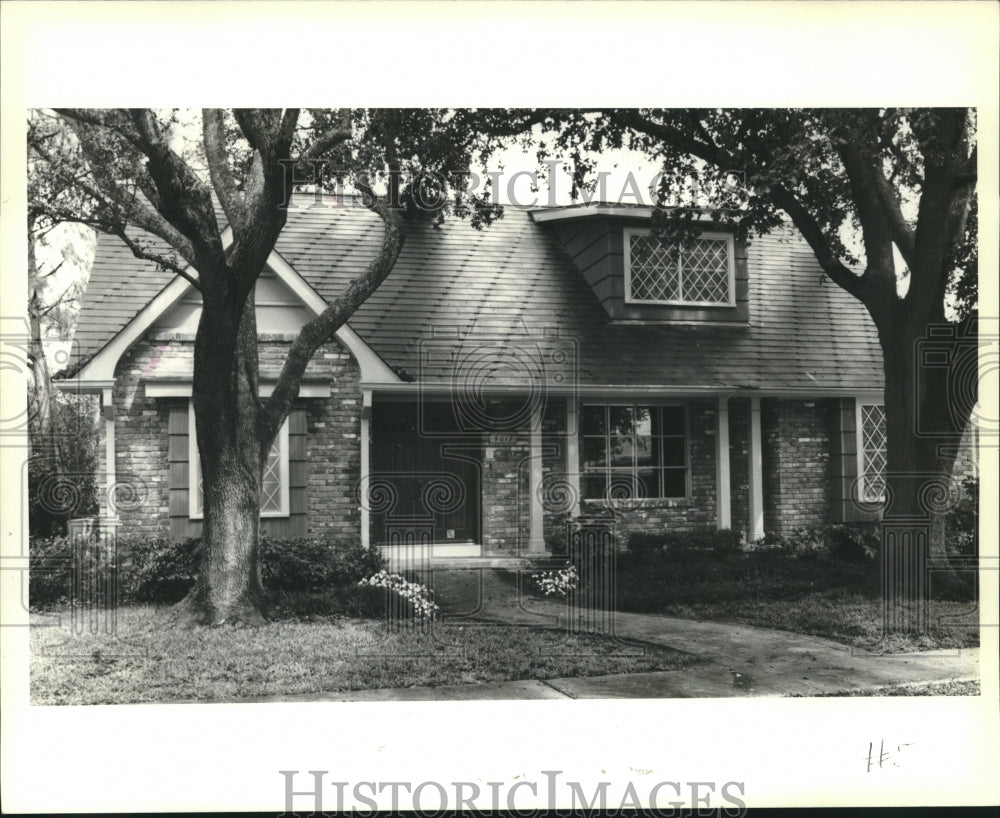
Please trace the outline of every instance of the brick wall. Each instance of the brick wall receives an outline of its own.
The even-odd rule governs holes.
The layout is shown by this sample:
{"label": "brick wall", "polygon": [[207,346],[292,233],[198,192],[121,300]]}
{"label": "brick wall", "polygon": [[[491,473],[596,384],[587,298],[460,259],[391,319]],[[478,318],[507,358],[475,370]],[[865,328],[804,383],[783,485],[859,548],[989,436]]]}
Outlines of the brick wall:
{"label": "brick wall", "polygon": [[764,531],[786,534],[798,528],[824,525],[830,522],[831,484],[831,439],[835,410],[829,400],[792,400],[764,399],[761,403],[761,421],[763,458]]}
{"label": "brick wall", "polygon": [[[530,531],[530,510],[529,489],[530,467],[530,432],[525,429],[501,432],[490,432],[485,435],[482,474],[482,521],[483,553],[489,555],[511,555],[527,551]],[[487,417],[509,417],[514,415],[517,407],[500,403],[488,405],[486,412]]]}
{"label": "brick wall", "polygon": [[[358,366],[347,350],[336,341],[319,349],[307,369],[305,381],[330,383],[330,399],[300,399],[298,405],[305,411],[306,434],[290,436],[290,444],[305,445],[304,457],[290,457],[290,484],[308,487],[306,492],[290,492],[291,518],[265,518],[263,525],[271,536],[360,536],[360,516],[356,492],[361,473],[359,444],[361,401]],[[119,504],[120,533],[171,536],[197,534],[201,525],[194,521],[179,528],[170,524],[171,518],[186,519],[186,492],[181,496],[176,490],[172,509],[170,485],[181,479],[186,486],[189,475],[186,460],[170,457],[170,409],[186,406],[185,399],[157,399],[146,397],[144,381],[154,375],[188,375],[193,367],[193,341],[176,333],[155,333],[124,354],[117,368],[114,396],[116,419],[116,464],[119,481],[132,481],[145,499],[141,504]],[[260,365],[262,378],[275,377],[279,371],[291,342],[280,337],[261,336]],[[103,423],[100,455],[103,460]]]}
{"label": "brick wall", "polygon": [[750,400],[744,399],[729,399],[730,451],[730,476],[731,528],[742,532],[745,537],[749,524],[749,440]]}

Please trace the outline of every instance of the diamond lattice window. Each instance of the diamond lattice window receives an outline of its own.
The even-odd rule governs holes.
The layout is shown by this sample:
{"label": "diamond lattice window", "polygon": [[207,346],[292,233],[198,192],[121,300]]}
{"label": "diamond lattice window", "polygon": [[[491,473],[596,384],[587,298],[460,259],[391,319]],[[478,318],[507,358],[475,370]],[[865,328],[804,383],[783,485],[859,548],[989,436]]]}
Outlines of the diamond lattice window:
{"label": "diamond lattice window", "polygon": [[657,303],[731,304],[732,300],[732,251],[731,238],[727,236],[702,236],[689,245],[668,244],[659,238],[636,232],[627,231],[628,265],[628,300]]}
{"label": "diamond lattice window", "polygon": [[867,501],[879,501],[884,498],[886,485],[886,446],[885,409],[883,404],[860,404],[861,460],[863,499]]}
{"label": "diamond lattice window", "polygon": [[[287,419],[273,443],[264,469],[261,496],[261,516],[281,517],[289,515],[288,466],[288,424]],[[191,499],[190,517],[199,518],[203,515],[204,491],[193,418],[193,407],[189,411],[189,461],[194,489]]]}

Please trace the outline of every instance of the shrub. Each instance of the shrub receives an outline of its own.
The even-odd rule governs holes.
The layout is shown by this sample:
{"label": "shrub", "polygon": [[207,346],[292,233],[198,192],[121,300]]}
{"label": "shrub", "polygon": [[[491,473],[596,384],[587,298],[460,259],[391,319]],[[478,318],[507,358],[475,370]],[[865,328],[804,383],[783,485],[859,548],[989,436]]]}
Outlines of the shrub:
{"label": "shrub", "polygon": [[672,561],[686,560],[693,561],[709,558],[724,560],[732,558],[742,553],[742,537],[739,531],[727,529],[697,529],[686,531],[634,532],[628,537],[628,553],[638,560],[662,558]]}
{"label": "shrub", "polygon": [[63,536],[31,539],[29,545],[29,600],[32,608],[45,608],[70,601],[73,594],[74,576],[78,579],[77,588],[89,595],[87,599],[76,599],[87,604],[129,604],[140,600],[140,583],[151,559],[170,547],[165,540],[134,536],[107,537],[100,539]]}
{"label": "shrub", "polygon": [[262,540],[262,582],[268,591],[323,592],[334,586],[351,584],[376,573],[383,568],[383,561],[379,550],[366,548],[356,540],[342,539],[295,539]]}
{"label": "shrub", "polygon": [[846,524],[828,526],[825,531],[825,538],[830,555],[836,559],[851,563],[864,563],[872,560],[878,555],[881,542],[878,524]]}
{"label": "shrub", "polygon": [[[88,587],[102,590],[103,598],[87,601],[98,604],[130,604],[136,602],[172,605],[184,598],[196,580],[201,564],[201,539],[196,537],[173,543],[164,539],[135,536],[120,536],[101,540],[61,536],[30,539],[29,601],[33,608],[45,608],[70,601],[75,571],[88,579]],[[272,540],[264,538],[261,544],[261,572],[263,585],[270,595],[295,594],[336,596],[331,589],[354,586],[360,580],[380,571],[384,563],[378,551],[366,549],[355,541],[302,539]],[[366,608],[361,595],[354,593],[350,604],[357,609]]]}
{"label": "shrub", "polygon": [[978,552],[979,492],[979,477],[967,477],[962,482],[962,496],[959,502],[949,510],[946,519],[946,546],[949,553],[959,556],[975,556]]}
{"label": "shrub", "polygon": [[565,568],[555,571],[548,571],[531,574],[531,578],[545,596],[553,596],[565,597],[569,591],[576,589],[579,578],[575,566],[568,564]]}
{"label": "shrub", "polygon": [[439,606],[433,602],[433,592],[420,583],[410,581],[398,574],[381,570],[372,576],[360,580],[359,585],[363,587],[383,588],[397,595],[407,602],[413,614],[419,619],[431,620],[435,618],[439,611]]}
{"label": "shrub", "polygon": [[138,601],[160,604],[173,604],[183,599],[194,584],[200,569],[201,557],[201,538],[188,538],[178,543],[164,543],[153,553],[141,572],[138,579],[136,597]]}

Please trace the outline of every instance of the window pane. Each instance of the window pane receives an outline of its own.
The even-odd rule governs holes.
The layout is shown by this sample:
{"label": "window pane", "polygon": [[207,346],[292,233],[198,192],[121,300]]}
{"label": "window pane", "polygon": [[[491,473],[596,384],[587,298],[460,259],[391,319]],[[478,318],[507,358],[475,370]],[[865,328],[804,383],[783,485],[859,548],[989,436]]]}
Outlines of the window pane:
{"label": "window pane", "polygon": [[278,445],[276,441],[272,446],[267,463],[264,470],[261,497],[261,512],[281,512],[280,454]]}
{"label": "window pane", "polygon": [[622,468],[632,466],[634,453],[634,439],[630,437],[613,437],[610,441],[610,465]]}
{"label": "window pane", "polygon": [[611,500],[621,500],[632,499],[636,497],[635,488],[635,478],[633,469],[619,469],[610,471],[608,493]]}
{"label": "window pane", "polygon": [[589,468],[607,465],[607,439],[604,437],[585,437],[583,440],[583,464],[585,468]]}
{"label": "window pane", "polygon": [[653,236],[629,235],[630,264],[629,277],[631,298],[637,300],[662,301],[676,300],[680,296],[677,246],[664,243]]}
{"label": "window pane", "polygon": [[637,471],[637,486],[638,496],[642,498],[657,498],[662,496],[660,492],[659,469],[645,468]]}
{"label": "window pane", "polygon": [[686,473],[686,469],[672,469],[668,468],[663,470],[663,492],[662,496],[666,498],[682,498],[686,496],[686,482],[685,477]]}
{"label": "window pane", "polygon": [[635,434],[643,436],[647,436],[652,434],[652,417],[655,412],[655,408],[649,407],[639,406],[635,408]]}
{"label": "window pane", "polygon": [[684,407],[678,406],[667,406],[661,407],[662,419],[662,423],[661,430],[656,434],[682,435],[686,433],[684,418]]}
{"label": "window pane", "polygon": [[635,437],[635,443],[636,463],[638,467],[659,465],[658,460],[658,447],[659,441],[651,437]]}
{"label": "window pane", "polygon": [[582,491],[584,499],[602,499],[606,496],[607,484],[607,479],[606,472],[588,472],[584,473],[582,481]]}
{"label": "window pane", "polygon": [[684,438],[663,438],[663,465],[670,467],[677,467],[686,465],[686,458],[685,453],[686,447]]}
{"label": "window pane", "polygon": [[606,407],[593,405],[584,405],[582,408],[581,429],[584,435],[597,435],[606,434]]}
{"label": "window pane", "polygon": [[712,303],[727,303],[729,299],[729,246],[727,239],[702,238],[695,241],[692,246],[681,249],[681,272],[683,296],[684,301]]}
{"label": "window pane", "polygon": [[633,433],[634,429],[633,408],[629,406],[609,406],[610,424],[610,433],[618,435],[629,435]]}

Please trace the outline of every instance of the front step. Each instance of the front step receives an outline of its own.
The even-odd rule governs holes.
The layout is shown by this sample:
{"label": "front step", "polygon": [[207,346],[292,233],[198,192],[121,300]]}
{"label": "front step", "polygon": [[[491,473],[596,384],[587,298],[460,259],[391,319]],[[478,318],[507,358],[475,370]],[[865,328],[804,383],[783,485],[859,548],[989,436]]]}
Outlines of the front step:
{"label": "front step", "polygon": [[482,555],[482,545],[472,543],[430,543],[421,545],[378,546],[391,571],[421,570],[437,568],[448,569],[516,569],[537,567],[542,563],[551,562],[551,556],[547,554],[536,554],[517,556],[495,555]]}

